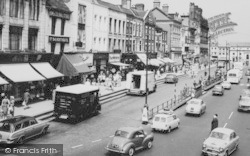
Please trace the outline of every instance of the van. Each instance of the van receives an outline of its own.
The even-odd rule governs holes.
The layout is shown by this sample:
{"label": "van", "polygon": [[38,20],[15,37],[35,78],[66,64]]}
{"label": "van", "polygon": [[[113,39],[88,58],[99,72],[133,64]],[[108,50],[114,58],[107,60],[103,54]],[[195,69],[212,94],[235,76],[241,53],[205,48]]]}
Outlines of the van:
{"label": "van", "polygon": [[[145,95],[146,93],[146,71],[142,70],[144,71],[136,71],[128,73],[127,76],[126,87],[128,90],[127,94],[141,95]],[[148,92],[155,92],[156,90],[156,81],[154,72],[148,71]]]}
{"label": "van", "polygon": [[231,83],[235,83],[238,84],[239,83],[242,76],[242,74],[240,70],[236,69],[232,69],[228,71],[227,74],[227,81]]}
{"label": "van", "polygon": [[85,119],[94,115],[97,115],[101,109],[101,106],[99,102],[99,97],[98,95],[99,89],[97,86],[93,86],[80,84],[75,84],[77,85],[73,85],[57,88],[56,91],[55,101],[54,108],[54,114],[57,119],[63,119],[73,121],[78,121],[82,119]]}

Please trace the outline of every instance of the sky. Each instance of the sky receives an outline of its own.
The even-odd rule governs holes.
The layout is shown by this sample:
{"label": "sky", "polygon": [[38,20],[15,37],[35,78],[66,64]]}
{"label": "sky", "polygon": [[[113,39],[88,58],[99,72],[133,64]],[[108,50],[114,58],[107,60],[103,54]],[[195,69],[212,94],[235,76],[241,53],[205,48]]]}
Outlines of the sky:
{"label": "sky", "polygon": [[[186,15],[188,14],[189,10],[189,5],[191,2],[194,3],[203,10],[203,16],[204,18],[208,18],[224,13],[232,12],[230,17],[231,21],[236,23],[239,25],[235,27],[235,33],[223,36],[219,38],[219,42],[220,44],[224,44],[227,42],[250,42],[250,0],[191,0],[193,1],[187,0],[160,0],[161,2],[161,7],[163,3],[164,4],[168,4],[169,8],[169,13],[173,13],[177,12],[181,15],[185,14]],[[148,10],[153,8],[153,1],[155,0],[131,0],[132,5],[135,4],[140,3],[144,3],[145,5],[145,10]],[[103,0],[114,4],[121,4],[121,0]]]}

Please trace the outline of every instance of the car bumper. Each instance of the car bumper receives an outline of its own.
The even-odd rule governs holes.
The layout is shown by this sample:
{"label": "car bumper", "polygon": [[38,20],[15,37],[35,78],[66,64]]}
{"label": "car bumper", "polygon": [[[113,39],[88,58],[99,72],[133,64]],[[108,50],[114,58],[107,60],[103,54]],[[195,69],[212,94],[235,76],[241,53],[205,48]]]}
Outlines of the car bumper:
{"label": "car bumper", "polygon": [[212,152],[207,151],[203,150],[202,151],[202,155],[207,156],[224,156],[224,153]]}
{"label": "car bumper", "polygon": [[222,95],[224,93],[220,92],[215,92],[217,91],[213,92],[212,91],[213,95]]}
{"label": "car bumper", "polygon": [[14,144],[15,142],[15,140],[11,141],[3,140],[0,139],[0,144]]}
{"label": "car bumper", "polygon": [[152,126],[151,127],[151,128],[157,131],[166,131],[168,129],[166,127]]}
{"label": "car bumper", "polygon": [[189,114],[200,114],[200,110],[186,110],[186,113]]}
{"label": "car bumper", "polygon": [[106,147],[105,149],[111,152],[119,153],[124,154],[126,154],[126,151],[116,150],[118,149],[113,149]]}
{"label": "car bumper", "polygon": [[238,107],[238,110],[243,111],[250,111],[250,107]]}

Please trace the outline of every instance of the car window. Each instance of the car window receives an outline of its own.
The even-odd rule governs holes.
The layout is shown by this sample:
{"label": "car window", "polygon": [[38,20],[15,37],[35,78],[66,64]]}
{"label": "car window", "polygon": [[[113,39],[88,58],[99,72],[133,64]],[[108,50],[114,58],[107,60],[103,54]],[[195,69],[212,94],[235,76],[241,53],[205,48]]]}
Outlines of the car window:
{"label": "car window", "polygon": [[166,118],[165,117],[161,117],[161,122],[166,122]]}
{"label": "car window", "polygon": [[22,124],[20,123],[21,124],[17,124],[15,127],[15,131],[17,131],[21,129]]}
{"label": "car window", "polygon": [[29,121],[25,121],[23,124],[23,128],[25,128],[29,126],[30,125]]}
{"label": "car window", "polygon": [[134,133],[134,138],[141,137],[139,136],[144,135],[143,131],[138,131]]}
{"label": "car window", "polygon": [[37,121],[33,119],[31,120],[30,121],[30,125],[33,125],[37,123]]}
{"label": "car window", "polygon": [[198,105],[200,104],[200,102],[195,100],[191,100],[189,103],[191,104]]}
{"label": "car window", "polygon": [[223,140],[228,140],[229,136],[223,133],[217,132],[212,132],[210,136],[210,137]]}
{"label": "car window", "polygon": [[122,138],[127,138],[129,133],[125,131],[118,130],[115,132],[115,136],[124,137]]}
{"label": "car window", "polygon": [[174,120],[177,119],[176,115],[173,115],[173,118]]}
{"label": "car window", "polygon": [[160,121],[160,117],[155,117],[155,121],[157,122]]}
{"label": "car window", "polygon": [[13,132],[13,124],[6,122],[0,122],[0,131],[9,132]]}

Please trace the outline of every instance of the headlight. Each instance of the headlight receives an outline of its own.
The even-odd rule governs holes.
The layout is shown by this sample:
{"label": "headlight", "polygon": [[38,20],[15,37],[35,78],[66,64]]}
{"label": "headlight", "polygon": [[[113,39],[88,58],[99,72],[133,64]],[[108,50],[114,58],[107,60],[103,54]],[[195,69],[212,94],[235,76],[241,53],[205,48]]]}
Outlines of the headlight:
{"label": "headlight", "polygon": [[224,149],[223,148],[219,148],[219,152],[224,152]]}

